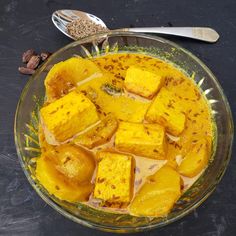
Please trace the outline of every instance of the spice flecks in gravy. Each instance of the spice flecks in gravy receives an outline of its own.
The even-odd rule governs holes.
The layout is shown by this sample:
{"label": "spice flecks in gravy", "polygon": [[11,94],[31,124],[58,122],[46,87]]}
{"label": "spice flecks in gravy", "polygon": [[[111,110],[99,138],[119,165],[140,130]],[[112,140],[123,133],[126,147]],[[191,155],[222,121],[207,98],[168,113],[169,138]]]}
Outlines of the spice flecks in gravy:
{"label": "spice flecks in gravy", "polygon": [[[205,169],[211,153],[213,136],[213,127],[211,111],[206,99],[194,81],[177,68],[170,64],[159,59],[140,54],[118,53],[98,57],[91,60],[96,66],[91,69],[95,73],[82,80],[75,81],[77,76],[72,81],[63,81],[63,73],[69,78],[69,73],[64,72],[56,73],[57,78],[60,78],[60,89],[69,82],[70,88],[65,88],[66,93],[70,93],[85,103],[88,116],[94,117],[94,106],[100,120],[92,125],[91,132],[86,129],[80,134],[75,135],[61,145],[55,147],[45,142],[42,128],[40,134],[42,154],[38,162],[36,173],[39,180],[49,192],[61,199],[71,202],[82,201],[91,206],[102,209],[130,213],[134,215],[149,216],[161,216],[167,214],[183,192],[192,185]],[[125,85],[127,70],[133,67],[138,68],[146,77],[150,77],[150,82],[156,75],[161,81],[161,89],[165,89],[170,92],[172,96],[167,105],[169,109],[180,108],[175,112],[185,117],[184,129],[177,136],[167,132],[163,141],[155,132],[162,132],[161,126],[167,122],[164,118],[161,122],[151,122],[146,119],[147,112],[161,90],[152,93],[153,98],[146,97],[142,94],[131,92]],[[108,152],[117,156],[114,160],[114,166],[126,168],[132,168],[131,186],[130,191],[124,188],[126,179],[120,179],[116,176],[95,177],[112,171],[109,166]],[[152,211],[151,204],[146,204],[144,194],[146,190],[146,198],[150,197],[149,201],[155,203],[165,198],[174,200],[167,202],[165,207],[159,206],[165,210],[156,213]],[[130,138],[130,131],[133,139],[130,146],[134,141],[136,146],[131,148],[118,143],[118,130],[121,140],[123,132]],[[156,159],[146,155],[140,155],[143,151],[140,147],[146,141],[152,150],[160,156]],[[78,169],[85,174],[88,182],[80,182]],[[138,124],[132,130],[121,129],[121,124],[125,127],[129,127],[129,123]],[[57,90],[57,85],[53,83],[52,89],[53,94],[60,94]],[[103,201],[98,197],[110,199],[110,192],[115,192],[110,201]],[[159,146],[166,150],[165,156],[161,157]],[[117,196],[117,188],[123,189],[124,195]],[[85,115],[78,122],[89,122]],[[59,184],[55,179],[48,181],[52,176],[58,176]],[[73,122],[66,130],[71,128],[77,129]],[[83,162],[88,164],[89,171],[84,165],[80,166]],[[82,156],[82,160],[77,160],[76,154]],[[66,96],[63,91],[62,95],[67,105]],[[53,110],[60,109],[61,105],[55,106]],[[152,186],[156,186],[157,192],[153,191]],[[167,175],[166,180],[163,176],[166,170]],[[72,192],[76,192],[75,197],[71,197]],[[119,197],[125,199],[120,204]],[[77,115],[82,117],[83,110]],[[110,183],[111,190],[106,191]],[[124,172],[125,177],[131,174]],[[140,202],[144,202],[142,210]],[[56,184],[56,190],[51,186]],[[162,196],[162,190],[167,194]],[[109,128],[113,130],[111,136]],[[50,162],[54,167],[48,166]],[[85,73],[90,70],[84,69]],[[168,181],[176,184],[171,185]],[[60,100],[57,96],[56,102]],[[51,104],[55,102],[52,98]],[[41,117],[45,114],[41,112]],[[127,159],[127,163],[122,162]],[[168,112],[164,112],[168,116]]]}
{"label": "spice flecks in gravy", "polygon": [[[112,54],[94,59],[94,61],[105,73],[109,73],[109,76],[115,85],[122,87],[124,82],[126,71],[130,66],[135,65],[152,71],[159,74],[165,78],[164,86],[174,93],[175,97],[175,103],[178,103],[181,108],[181,111],[187,116],[185,128],[178,141],[174,142],[168,139],[168,158],[174,158],[178,155],[184,156],[189,149],[192,143],[196,142],[199,137],[207,137],[212,140],[213,133],[212,118],[209,106],[205,98],[193,80],[188,77],[182,72],[176,68],[174,66],[159,59],[137,54]],[[143,102],[142,106],[144,110],[140,115],[140,119],[126,117],[126,121],[130,121],[139,122],[143,117],[143,113],[145,113],[150,101],[145,100],[141,97],[135,96],[135,99],[141,103]],[[131,108],[132,112],[130,113],[136,113],[136,110]],[[125,109],[129,110],[128,104]],[[130,97],[126,93],[124,96]]]}

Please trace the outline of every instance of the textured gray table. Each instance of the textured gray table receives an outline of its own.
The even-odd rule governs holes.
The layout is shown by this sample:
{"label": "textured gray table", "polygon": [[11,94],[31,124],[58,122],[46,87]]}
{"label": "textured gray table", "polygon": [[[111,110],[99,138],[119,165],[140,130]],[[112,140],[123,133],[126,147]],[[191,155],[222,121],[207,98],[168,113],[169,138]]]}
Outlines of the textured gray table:
{"label": "textured gray table", "polygon": [[[104,1],[86,0],[75,1],[67,0],[18,0],[0,0],[0,235],[93,235],[97,236],[109,234],[87,228],[72,222],[60,215],[44,203],[35,193],[27,181],[20,167],[16,154],[13,137],[13,122],[16,105],[22,89],[27,81],[27,76],[18,75],[17,68],[21,61],[21,53],[28,48],[34,48],[39,51],[44,50],[54,51],[71,41],[55,29],[50,20],[51,13],[56,9],[67,8],[79,9],[93,13],[103,19],[110,28],[117,28],[131,26],[207,26],[214,27],[221,35],[220,41],[216,44],[206,44],[195,41],[173,38],[171,39],[193,52],[209,66],[218,78],[228,97],[234,116],[236,111],[236,43],[236,0],[217,1],[211,0],[205,0],[191,1],[187,0],[177,1],[158,0],[154,1],[142,0],[119,1],[111,0]],[[236,235],[236,163],[235,156],[236,152],[234,148],[231,162],[223,179],[209,199],[191,214],[179,221],[163,228],[143,233],[143,235],[174,235],[229,236]]]}

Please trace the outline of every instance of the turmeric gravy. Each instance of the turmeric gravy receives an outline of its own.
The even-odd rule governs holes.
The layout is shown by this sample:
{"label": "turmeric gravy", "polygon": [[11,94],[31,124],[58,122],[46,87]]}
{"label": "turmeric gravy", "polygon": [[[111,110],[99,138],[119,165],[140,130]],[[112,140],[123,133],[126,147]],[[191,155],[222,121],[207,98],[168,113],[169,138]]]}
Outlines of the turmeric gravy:
{"label": "turmeric gravy", "polygon": [[137,216],[161,217],[167,215],[181,196],[196,180],[207,166],[211,155],[213,136],[213,126],[210,108],[202,92],[191,78],[187,77],[181,70],[162,60],[141,54],[119,53],[88,59],[74,57],[53,66],[45,80],[46,96],[44,105],[40,111],[40,119],[39,136],[41,151],[41,156],[37,159],[36,176],[41,185],[51,194],[59,199],[73,203],[82,202],[98,209],[127,213]]}

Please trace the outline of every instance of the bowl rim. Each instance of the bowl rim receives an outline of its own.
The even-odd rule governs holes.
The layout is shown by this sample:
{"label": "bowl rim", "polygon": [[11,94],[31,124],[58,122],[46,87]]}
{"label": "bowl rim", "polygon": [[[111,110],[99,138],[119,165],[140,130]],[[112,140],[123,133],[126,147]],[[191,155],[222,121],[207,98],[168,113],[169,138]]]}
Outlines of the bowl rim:
{"label": "bowl rim", "polygon": [[[232,152],[232,147],[234,136],[234,124],[232,114],[228,100],[225,95],[223,89],[215,76],[209,68],[197,57],[192,53],[186,49],[171,41],[158,36],[149,35],[141,33],[132,32],[116,31],[118,30],[104,33],[97,33],[86,37],[68,44],[58,50],[45,62],[36,71],[29,79],[22,91],[16,108],[14,123],[14,139],[18,157],[21,166],[30,184],[40,197],[50,206],[58,212],[64,216],[75,222],[91,228],[97,229],[105,231],[116,232],[131,232],[148,230],[161,227],[167,225],[180,219],[191,212],[207,199],[212,193],[222,178],[226,170],[230,160]],[[27,92],[30,85],[38,74],[40,74],[44,65],[54,58],[59,54],[68,48],[87,42],[92,42],[92,40],[95,40],[100,37],[105,37],[108,36],[132,36],[150,40],[159,41],[172,46],[182,51],[193,59],[196,63],[200,64],[213,80],[218,90],[221,94],[227,113],[229,120],[229,128],[230,132],[229,143],[228,151],[226,157],[225,165],[217,175],[213,183],[209,188],[205,190],[200,199],[186,208],[185,211],[179,214],[174,217],[161,222],[152,224],[148,224],[143,226],[134,227],[130,226],[112,226],[105,224],[96,223],[79,217],[72,214],[62,209],[60,205],[56,203],[50,198],[43,193],[37,186],[33,179],[26,169],[21,153],[20,148],[18,142],[17,131],[16,133],[19,109],[23,99]]]}

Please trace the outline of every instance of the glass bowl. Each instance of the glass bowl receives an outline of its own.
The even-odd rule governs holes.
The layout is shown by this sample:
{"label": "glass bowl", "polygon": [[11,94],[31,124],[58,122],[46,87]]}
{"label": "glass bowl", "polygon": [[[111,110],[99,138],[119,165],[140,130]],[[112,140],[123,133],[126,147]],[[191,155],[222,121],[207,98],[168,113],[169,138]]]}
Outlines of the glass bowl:
{"label": "glass bowl", "polygon": [[[78,223],[94,228],[107,231],[120,232],[133,232],[151,229],[163,226],[183,217],[197,207],[212,193],[225,171],[230,159],[233,136],[233,121],[229,105],[221,87],[213,74],[201,61],[188,51],[173,43],[167,40],[157,37],[134,33],[126,32],[112,32],[97,34],[72,43],[59,50],[50,57],[36,72],[29,80],[22,93],[16,110],[14,134],[16,147],[20,162],[27,178],[32,186],[42,199],[61,214]],[[195,183],[178,201],[171,212],[167,217],[161,218],[136,217],[125,214],[116,214],[97,210],[83,204],[72,204],[59,200],[53,196],[49,195],[45,189],[38,183],[35,177],[35,160],[40,154],[37,135],[38,123],[38,111],[43,102],[45,93],[44,82],[45,77],[50,69],[54,64],[67,59],[74,55],[78,55],[84,57],[94,57],[109,53],[125,52],[148,54],[149,55],[168,61],[178,67],[196,81],[197,84],[205,95],[211,106],[217,129],[217,137],[215,141],[215,149],[212,155],[211,161],[207,169]]]}

